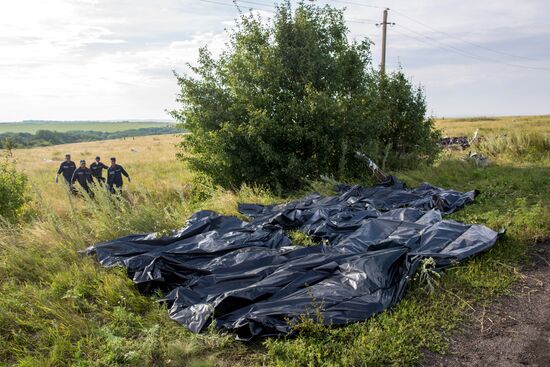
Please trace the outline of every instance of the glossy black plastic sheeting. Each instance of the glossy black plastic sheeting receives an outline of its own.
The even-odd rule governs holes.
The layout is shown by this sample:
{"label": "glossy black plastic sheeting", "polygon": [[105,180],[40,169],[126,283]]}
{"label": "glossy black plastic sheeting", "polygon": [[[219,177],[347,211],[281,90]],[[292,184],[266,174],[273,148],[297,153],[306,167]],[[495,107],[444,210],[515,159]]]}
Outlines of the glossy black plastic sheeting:
{"label": "glossy black plastic sheeting", "polygon": [[[422,259],[432,257],[440,269],[489,249],[497,240],[497,232],[481,225],[460,223],[452,220],[443,220],[441,215],[456,211],[474,200],[477,191],[463,192],[443,189],[424,184],[414,189],[407,189],[403,183],[391,176],[383,183],[372,187],[337,185],[339,195],[326,197],[314,194],[295,202],[279,205],[239,204],[239,210],[252,219],[247,222],[234,217],[220,215],[210,211],[200,211],[191,216],[185,227],[165,237],[154,234],[131,235],[87,248],[87,254],[95,254],[103,266],[124,266],[141,291],[162,290],[166,295],[162,301],[168,305],[170,317],[194,332],[199,332],[215,319],[217,327],[235,331],[240,340],[249,340],[255,337],[292,333],[294,323],[309,317],[328,325],[340,325],[363,320],[393,306],[402,298],[407,285]],[[300,230],[320,242],[314,246],[292,246],[287,230]]]}

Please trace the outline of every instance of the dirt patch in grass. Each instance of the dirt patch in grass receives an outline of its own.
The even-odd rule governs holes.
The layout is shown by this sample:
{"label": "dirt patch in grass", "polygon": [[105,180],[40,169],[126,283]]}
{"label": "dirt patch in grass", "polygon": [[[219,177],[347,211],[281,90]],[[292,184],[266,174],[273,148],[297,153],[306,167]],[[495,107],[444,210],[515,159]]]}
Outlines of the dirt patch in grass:
{"label": "dirt patch in grass", "polygon": [[529,262],[521,271],[520,281],[512,288],[510,294],[497,299],[489,306],[478,309],[472,317],[471,321],[466,324],[462,332],[452,338],[448,354],[442,355],[427,353],[422,366],[548,366],[550,359],[550,238],[541,243],[533,245]]}

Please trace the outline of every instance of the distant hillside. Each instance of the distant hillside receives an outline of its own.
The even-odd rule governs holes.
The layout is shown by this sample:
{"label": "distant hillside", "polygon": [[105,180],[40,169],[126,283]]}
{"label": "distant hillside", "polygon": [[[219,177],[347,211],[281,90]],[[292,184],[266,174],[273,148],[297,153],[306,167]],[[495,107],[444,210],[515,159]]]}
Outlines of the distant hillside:
{"label": "distant hillside", "polygon": [[135,120],[113,121],[59,121],[37,120],[26,120],[21,122],[14,122],[0,123],[0,133],[35,133],[40,130],[46,130],[62,132],[75,131],[89,131],[112,132],[145,128],[174,127],[174,122],[167,120]]}
{"label": "distant hillside", "polygon": [[183,132],[174,125],[164,126],[159,124],[157,127],[150,127],[109,132],[99,131],[84,131],[80,130],[63,132],[48,130],[39,130],[34,134],[26,132],[11,133],[11,132],[0,134],[0,149],[27,148],[31,147],[46,146],[62,144],[106,140],[152,135],[173,134]]}

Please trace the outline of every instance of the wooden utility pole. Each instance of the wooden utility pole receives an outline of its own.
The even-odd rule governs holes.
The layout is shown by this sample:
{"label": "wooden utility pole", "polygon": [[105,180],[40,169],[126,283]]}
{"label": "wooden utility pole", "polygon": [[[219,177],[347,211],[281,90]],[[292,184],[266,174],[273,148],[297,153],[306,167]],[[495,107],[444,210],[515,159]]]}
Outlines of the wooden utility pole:
{"label": "wooden utility pole", "polygon": [[387,29],[387,25],[393,25],[396,23],[388,23],[388,20],[387,22],[389,8],[385,8],[383,14],[383,22],[376,25],[382,25],[382,51],[380,69],[381,69],[381,73],[385,73],[386,55],[386,49]]}
{"label": "wooden utility pole", "polygon": [[383,15],[382,30],[382,48],[381,63],[380,68],[381,66],[381,73],[385,73],[386,52],[386,47],[387,29],[387,25],[388,9],[384,9]]}

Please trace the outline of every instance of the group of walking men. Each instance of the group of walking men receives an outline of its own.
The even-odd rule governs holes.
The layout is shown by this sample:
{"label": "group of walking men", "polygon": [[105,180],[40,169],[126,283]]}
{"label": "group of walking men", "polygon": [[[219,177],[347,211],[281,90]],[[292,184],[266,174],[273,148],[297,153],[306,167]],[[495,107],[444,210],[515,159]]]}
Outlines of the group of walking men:
{"label": "group of walking men", "polygon": [[[108,190],[113,193],[117,190],[121,190],[123,185],[123,180],[122,176],[124,176],[131,182],[129,175],[123,167],[117,163],[115,157],[110,158],[111,164],[112,165],[108,166],[101,162],[101,159],[98,155],[88,169],[85,160],[80,160],[80,166],[77,168],[75,163],[71,159],[71,155],[66,153],[65,159],[60,166],[54,182],[58,183],[60,173],[73,194],[77,192],[74,188],[74,184],[78,181],[81,187],[92,197],[93,193],[90,186],[94,184],[105,185]],[[107,178],[103,178],[103,170],[107,170]]]}

